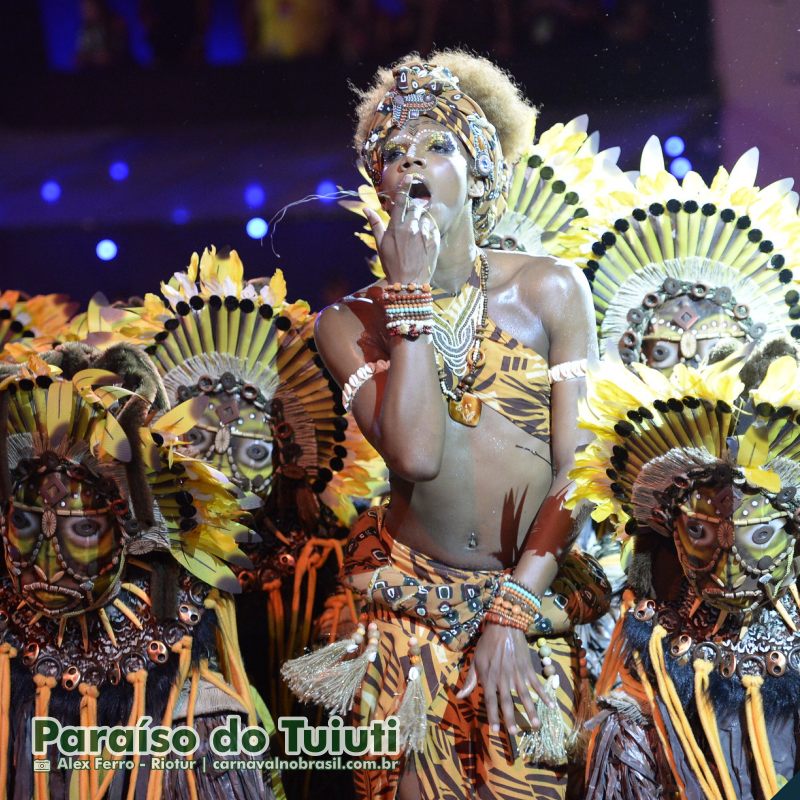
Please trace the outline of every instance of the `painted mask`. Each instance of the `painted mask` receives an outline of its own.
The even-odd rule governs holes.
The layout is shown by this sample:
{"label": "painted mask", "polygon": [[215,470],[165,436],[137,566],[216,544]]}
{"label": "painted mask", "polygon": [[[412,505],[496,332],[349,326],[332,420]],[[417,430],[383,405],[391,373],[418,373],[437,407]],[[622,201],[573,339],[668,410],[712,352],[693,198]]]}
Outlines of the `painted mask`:
{"label": "painted mask", "polygon": [[178,387],[179,401],[204,393],[210,402],[201,420],[185,437],[188,442],[181,450],[187,455],[205,460],[223,472],[241,488],[261,493],[269,488],[273,469],[273,437],[269,412],[269,401],[254,385],[240,381],[231,373],[224,373],[216,380],[207,375],[201,377],[195,385]]}
{"label": "painted mask", "polygon": [[739,615],[765,605],[778,595],[788,579],[793,579],[793,562],[798,529],[791,510],[787,491],[772,497],[747,485],[735,472],[732,481],[695,484],[676,507],[672,531],[680,563],[686,577],[698,595],[715,608]]}
{"label": "painted mask", "polygon": [[696,367],[720,339],[733,338],[741,340],[761,338],[766,326],[752,323],[747,306],[737,303],[727,287],[714,288],[704,284],[689,284],[670,278],[658,290],[645,295],[639,308],[632,308],[627,314],[628,328],[619,339],[619,352],[624,363],[640,362],[667,373],[679,362]]}
{"label": "painted mask", "polygon": [[136,526],[126,500],[122,499],[114,482],[95,473],[82,464],[61,460],[54,452],[45,452],[41,458],[21,461],[14,470],[15,491],[0,521],[5,562],[14,587],[29,605],[48,616],[70,616],[83,613],[105,602],[116,587],[124,565],[123,549],[130,533]]}

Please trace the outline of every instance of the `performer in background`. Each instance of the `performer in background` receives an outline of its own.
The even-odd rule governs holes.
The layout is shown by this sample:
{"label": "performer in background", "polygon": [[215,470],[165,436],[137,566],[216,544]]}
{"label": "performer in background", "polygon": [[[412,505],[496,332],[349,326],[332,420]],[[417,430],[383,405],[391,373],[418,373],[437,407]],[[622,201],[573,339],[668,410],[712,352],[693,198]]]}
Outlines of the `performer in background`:
{"label": "performer in background", "polygon": [[800,597],[796,588],[800,473],[798,419],[800,408],[800,373],[797,348],[789,340],[773,339],[755,344],[720,343],[710,356],[711,363],[695,370],[678,363],[667,381],[661,372],[638,364],[632,372],[618,364],[606,363],[590,378],[587,404],[578,423],[593,430],[597,439],[576,458],[576,496],[596,502],[595,518],[610,519],[625,542],[629,592],[597,685],[599,707],[590,750],[586,797],[595,800],[631,800],[679,796],[705,799],[772,798],[797,770],[797,717],[800,704]]}
{"label": "performer in background", "polygon": [[527,147],[535,113],[506,74],[486,60],[451,51],[432,55],[428,64],[411,55],[391,70],[381,70],[360,103],[356,147],[391,219],[385,227],[375,212],[367,210],[386,277],[321,312],[316,343],[362,430],[384,458],[391,472],[390,505],[367,512],[353,528],[346,552],[347,582],[362,595],[367,620],[351,638],[284,665],[284,676],[297,694],[344,714],[360,685],[356,716],[360,724],[397,714],[405,755],[403,771],[358,774],[358,792],[369,797],[516,797],[565,796],[567,748],[574,740],[580,653],[568,625],[603,612],[608,588],[601,570],[586,557],[566,557],[578,525],[562,505],[576,448],[583,442],[574,424],[587,360],[597,353],[590,294],[580,271],[550,258],[481,249],[505,209],[508,166]]}
{"label": "performer in background", "polygon": [[121,343],[102,352],[85,343],[68,343],[18,364],[0,366],[0,539],[4,564],[0,586],[0,797],[96,800],[103,798],[285,798],[277,770],[268,776],[251,769],[165,769],[146,754],[122,757],[105,750],[115,769],[90,759],[90,769],[64,769],[55,744],[40,759],[31,750],[31,718],[52,716],[65,726],[138,726],[145,717],[165,726],[188,725],[199,733],[201,753],[208,752],[209,733],[230,715],[274,733],[273,722],[249,684],[240,653],[232,594],[241,588],[231,566],[250,566],[237,543],[250,538],[241,504],[221,472],[174,451],[190,412],[184,404],[154,421],[153,412],[167,410],[166,394],[152,361],[139,349]]}

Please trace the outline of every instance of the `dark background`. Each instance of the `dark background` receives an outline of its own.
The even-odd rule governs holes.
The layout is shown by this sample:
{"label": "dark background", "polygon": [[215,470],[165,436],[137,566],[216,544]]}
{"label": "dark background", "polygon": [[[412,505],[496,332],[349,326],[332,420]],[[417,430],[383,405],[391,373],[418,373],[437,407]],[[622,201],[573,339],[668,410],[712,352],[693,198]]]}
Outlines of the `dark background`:
{"label": "dark background", "polygon": [[[100,289],[112,300],[156,290],[160,281],[187,264],[191,252],[211,243],[237,248],[251,277],[284,268],[291,297],[304,297],[316,307],[369,280],[364,246],[353,236],[358,220],[331,200],[294,206],[264,240],[249,238],[245,225],[254,216],[269,221],[282,207],[315,192],[328,193],[337,185],[353,189],[361,182],[350,141],[353,99],[347,84],[367,85],[375,69],[412,50],[463,44],[508,68],[542,111],[537,130],[586,112],[604,147],[622,146],[621,167],[634,170],[648,135],[681,136],[691,166],[709,180],[722,160],[720,65],[715,60],[716,17],[711,3],[703,0],[424,0],[81,0],[0,1],[0,44],[5,57],[0,92],[0,289],[21,289],[30,293],[65,292],[83,302]],[[96,244],[105,238],[117,244],[117,256],[105,262],[96,256]]]}

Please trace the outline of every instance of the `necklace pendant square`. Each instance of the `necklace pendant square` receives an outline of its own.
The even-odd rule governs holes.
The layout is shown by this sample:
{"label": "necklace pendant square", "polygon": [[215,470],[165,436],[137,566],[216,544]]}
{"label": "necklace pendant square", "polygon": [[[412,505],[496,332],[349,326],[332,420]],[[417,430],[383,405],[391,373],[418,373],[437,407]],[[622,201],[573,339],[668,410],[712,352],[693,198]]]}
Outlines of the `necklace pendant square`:
{"label": "necklace pendant square", "polygon": [[455,421],[469,427],[476,427],[479,422],[481,414],[482,401],[476,396],[470,393],[464,393],[460,400],[449,400],[448,405],[449,416]]}

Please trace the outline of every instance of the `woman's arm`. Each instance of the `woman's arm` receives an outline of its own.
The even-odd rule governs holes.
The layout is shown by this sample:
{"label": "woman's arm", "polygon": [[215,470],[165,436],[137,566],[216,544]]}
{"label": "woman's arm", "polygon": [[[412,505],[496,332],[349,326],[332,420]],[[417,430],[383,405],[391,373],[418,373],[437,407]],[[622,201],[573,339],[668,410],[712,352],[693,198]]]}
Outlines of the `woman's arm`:
{"label": "woman's arm", "polygon": [[[522,548],[522,555],[514,572],[513,578],[539,595],[554,581],[559,564],[579,532],[575,527],[571,512],[563,507],[563,502],[571,484],[567,475],[573,467],[576,451],[591,441],[591,433],[577,427],[578,404],[585,394],[585,377],[554,382],[551,388],[551,447],[554,469],[554,477],[551,487],[530,528]],[[558,266],[549,282],[547,296],[553,300],[547,304],[543,321],[550,339],[549,362],[551,366],[582,360],[594,361],[598,356],[593,310],[589,288],[584,277],[576,267]]]}
{"label": "woman's arm", "polygon": [[[434,479],[441,468],[445,429],[445,407],[439,385],[433,344],[429,334],[412,340],[402,336],[386,336],[386,321],[381,303],[382,289],[374,287],[365,298],[329,306],[318,317],[315,336],[320,354],[337,383],[343,387],[350,376],[367,363],[389,360],[389,368],[362,384],[352,403],[352,411],[361,431],[383,457],[392,473],[410,483]],[[427,213],[412,205],[404,210],[398,203],[393,209],[389,225],[385,230],[377,214],[367,215],[376,238],[381,261],[390,282],[423,283],[428,282],[438,254],[439,240],[433,219],[428,215],[432,233],[429,237],[421,235],[421,219]],[[401,187],[408,191],[410,177]],[[388,346],[376,344],[388,340]]]}
{"label": "woman's arm", "polygon": [[[320,354],[337,383],[341,386],[364,364],[387,359],[390,363],[388,370],[379,373],[362,385],[356,394],[351,406],[354,417],[362,433],[381,455],[392,473],[405,480],[412,482],[431,480],[438,474],[441,463],[444,439],[444,405],[438,382],[433,345],[422,337],[413,341],[400,337],[391,337],[387,352],[366,341],[383,322],[382,310],[373,309],[359,315],[369,318],[367,328],[353,311],[352,304],[339,303],[324,309],[317,321],[315,337]],[[354,304],[374,303],[367,299]]]}

